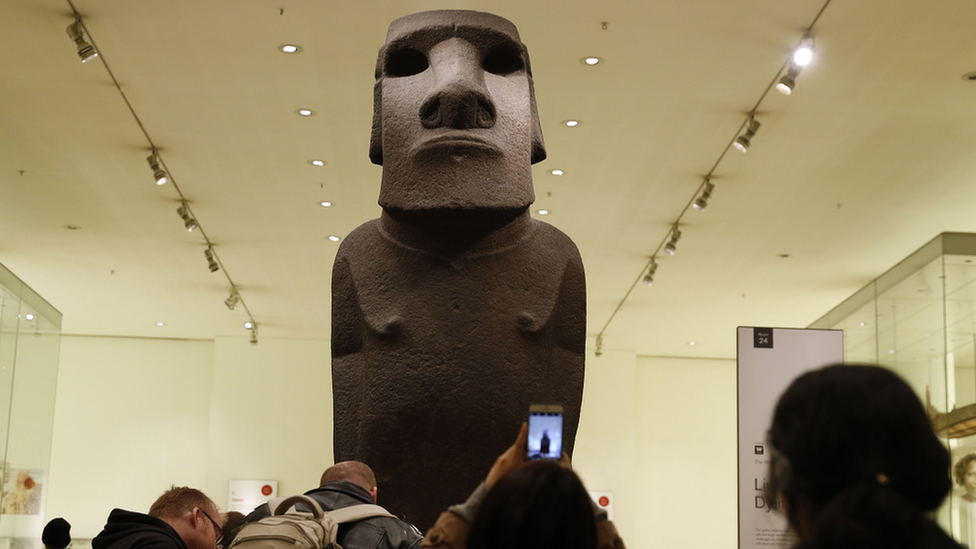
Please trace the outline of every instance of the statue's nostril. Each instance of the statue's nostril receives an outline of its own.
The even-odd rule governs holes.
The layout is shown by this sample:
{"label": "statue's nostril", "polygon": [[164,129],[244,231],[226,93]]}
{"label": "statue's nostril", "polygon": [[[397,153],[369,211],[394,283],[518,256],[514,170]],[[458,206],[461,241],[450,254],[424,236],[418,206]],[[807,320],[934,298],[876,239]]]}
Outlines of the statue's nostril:
{"label": "statue's nostril", "polygon": [[487,100],[479,99],[477,103],[477,115],[475,125],[479,128],[490,128],[494,125],[496,117],[493,104]]}
{"label": "statue's nostril", "polygon": [[496,116],[494,104],[485,94],[476,89],[467,89],[458,86],[441,89],[421,105],[419,115],[423,126],[428,129],[447,127],[459,129],[480,128],[489,128],[494,126]]}
{"label": "statue's nostril", "polygon": [[420,113],[421,122],[424,127],[429,129],[439,127],[442,119],[441,114],[441,101],[439,97],[434,97],[424,103],[421,108]]}

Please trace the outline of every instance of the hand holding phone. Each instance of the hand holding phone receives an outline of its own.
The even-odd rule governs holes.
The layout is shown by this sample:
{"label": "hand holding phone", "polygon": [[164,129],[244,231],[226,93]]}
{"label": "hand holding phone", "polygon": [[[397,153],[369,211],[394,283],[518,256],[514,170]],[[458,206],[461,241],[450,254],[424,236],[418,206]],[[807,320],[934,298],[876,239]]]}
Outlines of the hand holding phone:
{"label": "hand holding phone", "polygon": [[491,488],[499,479],[510,471],[522,464],[526,459],[526,442],[528,429],[526,423],[522,423],[516,442],[498,457],[488,474],[485,481],[488,488]]}
{"label": "hand holding phone", "polygon": [[552,460],[560,460],[562,456],[562,441],[563,409],[562,405],[554,404],[531,404],[529,410],[528,435],[526,448],[528,459],[533,460],[545,459]]}

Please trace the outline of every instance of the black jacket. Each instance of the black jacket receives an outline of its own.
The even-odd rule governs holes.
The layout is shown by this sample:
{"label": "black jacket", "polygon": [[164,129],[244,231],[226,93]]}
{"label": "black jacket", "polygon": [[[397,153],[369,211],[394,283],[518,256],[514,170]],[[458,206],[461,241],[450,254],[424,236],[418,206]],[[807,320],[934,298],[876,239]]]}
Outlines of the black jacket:
{"label": "black jacket", "polygon": [[[345,549],[419,549],[424,538],[413,525],[403,520],[389,517],[372,517],[357,522],[340,525],[337,538],[338,543]],[[341,481],[331,481],[320,487],[304,494],[316,500],[325,511],[348,507],[353,505],[374,503],[369,493],[363,488],[353,483]],[[245,524],[259,520],[270,515],[268,504],[263,504],[250,513],[245,519]]]}
{"label": "black jacket", "polygon": [[157,518],[143,514],[115,508],[110,514],[107,523],[101,532],[91,541],[92,549],[187,549],[185,543],[175,530],[167,523]]}

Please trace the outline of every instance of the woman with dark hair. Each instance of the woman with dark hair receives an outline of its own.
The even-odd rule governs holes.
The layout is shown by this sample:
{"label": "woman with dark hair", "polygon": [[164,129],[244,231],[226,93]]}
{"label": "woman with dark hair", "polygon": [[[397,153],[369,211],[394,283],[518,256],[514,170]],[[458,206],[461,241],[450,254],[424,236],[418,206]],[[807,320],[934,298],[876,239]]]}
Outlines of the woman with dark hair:
{"label": "woman with dark hair", "polygon": [[516,442],[498,458],[486,478],[464,504],[453,506],[441,515],[425,537],[422,547],[442,549],[625,549],[612,523],[606,519],[606,512],[596,511],[581,480],[569,467],[568,457],[564,454],[561,462],[547,461],[526,462],[527,425],[523,425]]}
{"label": "woman with dark hair", "polygon": [[806,373],[795,380],[778,400],[769,433],[771,454],[769,500],[781,502],[790,524],[800,538],[799,548],[961,548],[925,514],[937,509],[951,488],[949,453],[937,438],[921,403],[907,384],[893,372],[878,367],[837,365]]}

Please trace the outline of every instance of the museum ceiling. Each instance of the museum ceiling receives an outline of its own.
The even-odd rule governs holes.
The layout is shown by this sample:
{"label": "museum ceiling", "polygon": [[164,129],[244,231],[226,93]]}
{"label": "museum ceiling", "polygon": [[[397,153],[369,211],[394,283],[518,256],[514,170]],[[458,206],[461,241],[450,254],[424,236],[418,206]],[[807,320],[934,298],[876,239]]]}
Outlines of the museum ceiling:
{"label": "museum ceiling", "polygon": [[[375,1],[370,2],[197,0],[72,0],[101,56],[83,65],[65,28],[75,20],[67,0],[5,0],[0,14],[0,61],[6,75],[0,83],[0,261],[62,311],[66,334],[183,338],[247,337],[245,309],[228,310],[228,273],[260,329],[259,338],[327,338],[330,332],[330,272],[338,243],[332,242],[381,212],[376,203],[381,171],[367,159],[375,57],[391,19],[423,9],[460,8],[494,12],[515,21],[529,49],[548,159],[534,167],[536,197],[533,214],[569,234],[579,246],[587,271],[588,346],[603,332],[603,347],[661,356],[734,358],[736,325],[804,327],[942,231],[976,232],[976,83],[963,76],[976,70],[975,5],[967,0],[832,0],[822,12],[824,0],[773,0],[653,2]],[[815,59],[798,75],[790,97],[770,89],[813,20]],[[179,215],[180,195],[172,183],[156,186],[148,163],[149,136],[203,231],[187,232]],[[761,125],[745,155],[729,147],[753,108]],[[705,212],[689,208],[709,172],[715,188]],[[661,250],[679,215],[682,236],[672,257]],[[638,282],[655,252],[658,266],[651,288]],[[205,253],[209,239],[223,268],[211,273]],[[127,105],[102,61],[106,62],[132,108]],[[301,46],[295,54],[280,51],[285,43]]]}

